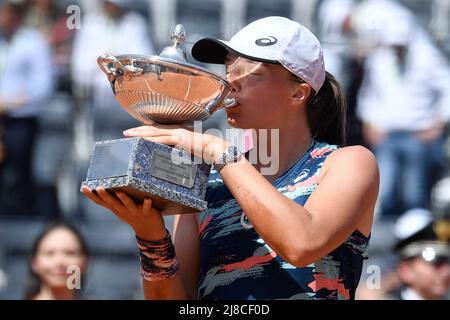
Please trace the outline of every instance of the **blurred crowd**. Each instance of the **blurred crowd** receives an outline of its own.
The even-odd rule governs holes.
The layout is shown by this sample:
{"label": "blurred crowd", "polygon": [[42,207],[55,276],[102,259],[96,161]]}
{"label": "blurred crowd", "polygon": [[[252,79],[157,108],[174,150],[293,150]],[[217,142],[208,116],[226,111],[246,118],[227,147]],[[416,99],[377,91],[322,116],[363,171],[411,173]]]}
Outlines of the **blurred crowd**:
{"label": "blurred crowd", "polygon": [[[343,85],[348,103],[348,145],[361,144],[371,149],[377,158],[381,174],[381,183],[369,254],[358,292],[358,299],[448,299],[450,282],[449,242],[450,236],[450,137],[450,1],[442,0],[245,0],[101,0],[97,1],[35,0],[0,0],[0,299],[54,299],[99,298],[132,299],[141,297],[140,281],[134,260],[138,258],[131,231],[104,210],[92,204],[79,193],[79,186],[86,175],[94,141],[122,138],[122,131],[140,124],[119,107],[111,91],[110,84],[97,66],[97,56],[106,53],[116,55],[130,53],[156,55],[168,44],[171,31],[176,23],[183,23],[187,31],[186,52],[199,37],[209,36],[226,39],[248,22],[264,16],[279,15],[296,19],[315,32],[323,44],[326,67]],[[81,281],[82,291],[66,290],[67,266],[76,263],[86,275]],[[227,128],[224,114],[218,111],[203,127]],[[223,75],[224,70],[217,66],[202,65]]]}

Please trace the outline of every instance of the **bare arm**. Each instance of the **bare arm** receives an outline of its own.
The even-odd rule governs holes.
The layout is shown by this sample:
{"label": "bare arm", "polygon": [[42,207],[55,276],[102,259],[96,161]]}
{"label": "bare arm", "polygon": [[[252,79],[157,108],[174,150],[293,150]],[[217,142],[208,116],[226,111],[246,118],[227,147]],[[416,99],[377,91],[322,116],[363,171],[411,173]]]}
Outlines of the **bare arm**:
{"label": "bare arm", "polygon": [[193,300],[197,298],[198,279],[199,267],[199,247],[198,224],[197,213],[190,214],[176,215],[174,223],[174,232],[173,236],[177,259],[179,264],[179,271],[176,276],[168,279],[156,282],[151,282],[143,280],[144,295],[145,299],[176,299],[180,300],[187,299]]}
{"label": "bare arm", "polygon": [[304,207],[286,197],[277,190],[245,159],[238,163],[226,165],[221,172],[224,181],[258,233],[271,247],[278,254],[293,265],[304,266],[313,262],[332,251],[345,241],[348,236],[357,228],[362,219],[371,220],[378,191],[379,176],[376,162],[374,157],[367,149],[360,147],[349,147],[334,152],[325,162],[319,185],[309,198]]}
{"label": "bare arm", "polygon": [[[332,153],[325,161],[319,179],[319,186],[311,195],[304,206],[286,197],[275,188],[245,159],[226,165],[220,173],[225,183],[243,210],[258,233],[277,254],[292,264],[298,266],[305,266],[329,253],[345,241],[357,229],[363,227],[364,231],[370,232],[374,207],[378,193],[379,173],[375,158],[371,152],[363,147],[356,146],[340,149]],[[223,151],[225,142],[217,137],[167,125],[154,125],[135,128],[124,133],[127,137],[140,136],[156,142],[176,146],[180,149],[190,150],[191,154],[214,162]]]}
{"label": "bare arm", "polygon": [[149,300],[181,300],[188,299],[188,297],[179,274],[178,274],[173,277],[163,280],[153,282],[151,281],[143,280],[144,299]]}
{"label": "bare arm", "polygon": [[199,275],[200,245],[198,222],[198,213],[194,213],[192,214],[185,214],[176,216],[174,223],[174,241],[177,257],[180,267],[180,274],[188,299],[196,299],[197,295]]}

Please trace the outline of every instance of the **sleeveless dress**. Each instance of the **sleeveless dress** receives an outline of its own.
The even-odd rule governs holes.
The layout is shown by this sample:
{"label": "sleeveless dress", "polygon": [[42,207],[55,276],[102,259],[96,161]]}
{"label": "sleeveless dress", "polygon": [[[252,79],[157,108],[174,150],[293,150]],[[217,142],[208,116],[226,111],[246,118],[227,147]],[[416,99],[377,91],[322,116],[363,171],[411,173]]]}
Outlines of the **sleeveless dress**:
{"label": "sleeveless dress", "polygon": [[[259,299],[354,299],[357,286],[361,275],[363,260],[367,258],[367,247],[369,239],[358,231],[353,232],[347,240],[332,252],[306,267],[299,268],[288,263],[276,254],[255,231],[239,205],[223,182],[219,174],[213,170],[209,178],[206,196],[208,208],[200,214],[200,274],[198,294],[199,299],[217,300],[228,299],[248,300]],[[311,193],[317,188],[322,165],[329,154],[339,147],[314,141],[302,158],[281,176],[272,183],[281,193],[303,206]]]}

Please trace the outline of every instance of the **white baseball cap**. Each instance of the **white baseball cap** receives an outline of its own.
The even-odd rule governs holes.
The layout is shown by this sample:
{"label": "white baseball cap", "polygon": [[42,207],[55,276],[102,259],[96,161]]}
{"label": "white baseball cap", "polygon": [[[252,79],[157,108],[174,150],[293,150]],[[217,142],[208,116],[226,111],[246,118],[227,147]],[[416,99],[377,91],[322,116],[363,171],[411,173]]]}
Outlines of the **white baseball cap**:
{"label": "white baseball cap", "polygon": [[322,49],[320,44],[315,35],[299,23],[284,17],[273,16],[260,19],[253,22],[246,26],[233,36],[230,41],[221,40],[210,38],[205,38],[196,42],[192,48],[192,56],[197,60],[201,62],[223,64],[228,52],[234,53],[247,59],[267,63],[280,64],[310,85],[317,93],[324,83],[326,75]]}

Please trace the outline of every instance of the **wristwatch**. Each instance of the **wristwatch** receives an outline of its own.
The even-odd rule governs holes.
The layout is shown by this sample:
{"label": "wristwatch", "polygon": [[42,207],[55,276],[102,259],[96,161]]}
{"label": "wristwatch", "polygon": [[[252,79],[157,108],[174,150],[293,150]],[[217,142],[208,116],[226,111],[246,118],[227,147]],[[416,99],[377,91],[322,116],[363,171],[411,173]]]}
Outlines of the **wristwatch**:
{"label": "wristwatch", "polygon": [[238,147],[234,146],[228,146],[222,154],[214,164],[213,166],[216,171],[220,172],[224,166],[230,163],[234,163],[239,161],[242,158],[242,154]]}

